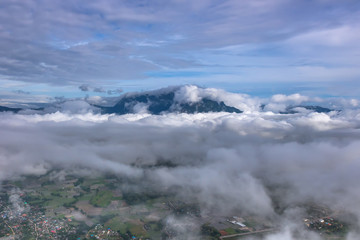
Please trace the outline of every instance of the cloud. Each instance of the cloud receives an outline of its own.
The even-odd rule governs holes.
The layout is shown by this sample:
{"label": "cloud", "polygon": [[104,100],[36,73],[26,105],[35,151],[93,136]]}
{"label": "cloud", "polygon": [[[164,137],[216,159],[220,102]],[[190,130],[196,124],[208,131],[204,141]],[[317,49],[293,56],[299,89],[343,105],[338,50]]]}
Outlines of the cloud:
{"label": "cloud", "polygon": [[15,90],[12,92],[19,94],[25,94],[26,95],[30,94],[30,92],[22,90]]}
{"label": "cloud", "polygon": [[11,190],[9,198],[9,202],[11,203],[12,210],[15,214],[16,215],[20,215],[24,213],[24,212],[28,212],[30,211],[30,207],[24,203],[20,197],[23,193],[24,194],[20,189],[15,188]]}
{"label": "cloud", "polygon": [[[112,173],[119,177],[128,179],[135,184],[138,191],[155,191],[175,194],[178,199],[198,203],[202,214],[243,215],[254,215],[272,219],[280,230],[267,235],[265,239],[317,239],[319,235],[307,231],[302,224],[305,210],[300,207],[309,202],[325,204],[334,210],[339,210],[360,217],[360,189],[357,183],[360,162],[358,156],[360,136],[357,130],[360,126],[360,111],[352,99],[332,102],[342,107],[340,112],[318,113],[306,110],[295,114],[280,114],[270,110],[262,111],[259,106],[264,103],[285,104],[301,103],[316,100],[323,104],[325,99],[309,98],[298,94],[290,95],[277,95],[267,99],[252,98],[247,95],[230,93],[216,89],[203,89],[192,86],[159,89],[158,94],[171,90],[177,92],[178,101],[189,101],[205,97],[243,107],[246,111],[240,114],[222,112],[217,113],[149,115],[140,104],[137,114],[116,115],[98,114],[90,104],[80,99],[71,101],[63,99],[43,112],[18,114],[0,113],[0,180],[15,179],[24,175],[42,175],[56,168],[60,172],[50,177],[62,179],[66,174],[90,175]],[[188,239],[199,239],[199,225],[186,219],[170,216],[164,224],[170,229],[177,228],[180,236],[186,233]],[[85,100],[93,103],[107,101],[100,97],[90,97]],[[282,208],[285,212],[279,212],[276,208]],[[354,238],[353,232],[347,238]],[[357,224],[353,223],[355,233]]]}
{"label": "cloud", "polygon": [[109,90],[107,90],[107,94],[110,95],[119,94],[123,92],[123,91],[120,87],[119,89]]}
{"label": "cloud", "polygon": [[[244,111],[258,111],[260,104],[260,99],[252,97],[248,95],[244,94],[238,94],[227,92],[223,90],[214,88],[201,88],[194,85],[187,85],[181,86],[175,92],[174,102],[181,103],[188,102],[192,103],[200,101],[203,98],[207,98],[219,102],[223,101],[227,105],[235,107]],[[166,87],[164,90],[166,91]]]}
{"label": "cloud", "polygon": [[176,236],[171,237],[171,239],[178,240],[185,239],[192,240],[196,240],[202,238],[199,234],[199,227],[197,223],[192,219],[188,217],[184,217],[172,216],[173,215],[166,217],[165,224],[165,229],[167,229],[167,232],[171,232],[172,234]]}
{"label": "cloud", "polygon": [[[258,111],[251,111],[240,114],[229,113],[173,114],[154,116],[144,113],[123,115],[123,116],[94,114],[90,105],[82,101],[67,101],[59,103],[59,111],[45,114],[30,114],[26,115],[3,113],[0,122],[0,180],[27,174],[43,174],[54,168],[67,170],[82,169],[98,172],[110,172],[155,186],[163,191],[176,191],[178,198],[199,202],[204,210],[230,213],[235,210],[248,214],[271,216],[276,214],[273,206],[274,200],[281,196],[278,204],[286,207],[310,201],[320,202],[328,205],[335,209],[341,208],[360,216],[358,203],[360,199],[360,190],[356,183],[358,174],[356,170],[360,167],[357,151],[360,146],[360,137],[356,130],[360,125],[360,112],[356,109],[345,109],[338,114],[305,112],[285,115]],[[221,94],[217,95],[214,90],[199,90],[198,94],[225,98]],[[150,168],[161,161],[170,161],[175,167],[164,167]],[[235,98],[231,93],[229,101]],[[283,234],[289,234],[287,229]]]}
{"label": "cloud", "polygon": [[299,104],[304,101],[308,101],[309,99],[309,98],[305,96],[301,96],[300,94],[294,94],[286,96],[287,95],[278,94],[273,96],[272,96],[270,101],[273,101],[278,103],[291,102],[296,103],[294,104]]}
{"label": "cloud", "polygon": [[90,90],[88,85],[82,84],[84,85],[79,86],[79,89],[82,91],[86,92]]}
{"label": "cloud", "polygon": [[95,87],[93,90],[94,92],[101,93],[105,93],[106,92],[103,88],[99,87]]}
{"label": "cloud", "polygon": [[309,44],[319,46],[323,46],[325,45],[338,47],[343,46],[347,46],[351,45],[355,42],[358,42],[360,39],[360,34],[353,28],[357,26],[351,26],[344,25],[331,29],[326,29],[318,31],[310,32],[299,35],[289,40],[290,42],[295,43],[299,43],[308,45]]}
{"label": "cloud", "polygon": [[[184,82],[181,73],[188,72],[199,73],[196,77],[187,80],[192,83],[210,86],[226,82],[228,89],[239,86],[239,82],[263,83],[268,81],[310,83],[314,81],[333,82],[354,81],[359,76],[357,39],[359,37],[354,29],[358,29],[358,7],[355,1],[349,1],[345,4],[334,1],[313,1],[309,3],[279,0],[267,1],[237,1],[233,0],[219,1],[167,1],[165,5],[159,0],[146,4],[141,1],[117,1],[109,0],[91,4],[83,0],[78,0],[73,3],[66,1],[41,2],[37,0],[27,2],[4,0],[1,4],[0,20],[2,24],[0,31],[1,61],[0,75],[7,80],[33,84],[42,83],[58,86],[76,86],[96,83],[99,86],[112,86],[120,81],[127,81],[131,84],[136,83],[146,89],[163,86],[165,80],[148,81],[147,73],[151,72],[164,77],[168,83],[169,78],[166,73],[176,73],[171,78],[172,84]],[[238,46],[238,51],[226,50]],[[348,92],[355,90],[347,87]]]}
{"label": "cloud", "polygon": [[288,95],[278,94],[274,95],[270,98],[269,102],[265,105],[264,110],[268,111],[279,112],[285,112],[287,107],[290,106],[299,105],[304,102],[308,102],[313,99],[306,96],[303,96],[297,93],[295,94]]}
{"label": "cloud", "polygon": [[181,88],[180,89],[180,90],[176,92],[175,99],[175,101],[182,103],[185,102],[197,102],[201,100],[201,97],[199,96],[198,95],[199,92],[197,87],[192,85],[190,86],[185,86]]}
{"label": "cloud", "polygon": [[79,86],[79,89],[84,92],[88,92],[91,91],[97,93],[105,93],[109,95],[117,95],[123,92],[124,91],[120,88],[114,89],[110,89],[106,90],[105,88],[101,87],[93,87],[87,84],[83,84]]}

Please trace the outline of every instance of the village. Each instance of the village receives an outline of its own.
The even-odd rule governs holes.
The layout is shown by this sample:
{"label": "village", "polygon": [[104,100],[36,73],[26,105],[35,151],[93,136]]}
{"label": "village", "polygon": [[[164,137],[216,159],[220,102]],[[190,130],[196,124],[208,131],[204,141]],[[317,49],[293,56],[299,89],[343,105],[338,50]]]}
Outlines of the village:
{"label": "village", "polygon": [[[17,209],[10,206],[2,199],[0,201],[0,236],[12,237],[12,239],[25,239],[31,236],[35,239],[63,239],[64,235],[69,236],[76,234],[76,227],[68,223],[72,221],[71,218],[56,218],[58,219],[51,218],[43,214],[43,212],[39,209],[34,208],[30,207],[26,209]],[[25,202],[22,204],[26,205],[28,203]]]}

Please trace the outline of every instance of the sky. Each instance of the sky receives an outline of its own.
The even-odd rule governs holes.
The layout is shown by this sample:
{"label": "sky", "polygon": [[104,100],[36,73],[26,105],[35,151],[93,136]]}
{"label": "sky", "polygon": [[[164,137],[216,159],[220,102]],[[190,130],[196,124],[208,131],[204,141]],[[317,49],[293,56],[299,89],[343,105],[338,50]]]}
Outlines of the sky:
{"label": "sky", "polygon": [[307,95],[353,97],[359,95],[360,57],[360,16],[360,2],[356,0],[322,0],[306,1],[284,0],[253,0],[249,1],[227,0],[121,0],[90,1],[86,0],[56,0],[52,1],[38,0],[1,0],[0,6],[0,103],[21,102],[48,102],[57,97],[82,97],[86,95],[117,95],[121,92],[149,90],[173,85],[194,84],[203,87],[221,88],[229,91],[264,96],[280,93],[302,93]]}

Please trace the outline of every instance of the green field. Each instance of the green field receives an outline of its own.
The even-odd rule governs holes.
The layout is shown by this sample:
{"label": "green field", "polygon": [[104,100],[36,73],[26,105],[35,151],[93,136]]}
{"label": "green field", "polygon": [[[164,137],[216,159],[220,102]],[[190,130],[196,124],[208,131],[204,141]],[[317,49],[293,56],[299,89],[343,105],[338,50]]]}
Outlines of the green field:
{"label": "green field", "polygon": [[107,190],[100,190],[102,191],[97,191],[95,195],[91,197],[90,202],[93,205],[97,207],[107,207],[110,203],[112,199],[113,201],[113,194],[111,191]]}
{"label": "green field", "polygon": [[128,231],[130,231],[133,235],[137,236],[141,236],[146,237],[147,235],[142,223],[135,223],[137,224],[130,222],[124,222],[124,220],[118,217],[115,217],[106,222],[104,226],[107,228],[110,228],[115,231],[120,231],[121,233],[125,233]]}

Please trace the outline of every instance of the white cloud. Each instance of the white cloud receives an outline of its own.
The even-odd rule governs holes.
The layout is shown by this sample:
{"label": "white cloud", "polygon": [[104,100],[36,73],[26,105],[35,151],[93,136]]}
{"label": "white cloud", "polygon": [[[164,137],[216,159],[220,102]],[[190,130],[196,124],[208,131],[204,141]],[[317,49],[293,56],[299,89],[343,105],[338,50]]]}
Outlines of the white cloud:
{"label": "white cloud", "polygon": [[308,97],[300,95],[301,94],[295,93],[297,94],[285,95],[281,94],[277,94],[271,97],[270,101],[273,101],[279,103],[284,103],[291,102],[295,104],[299,104],[304,101],[308,101],[309,99]]}
{"label": "white cloud", "polygon": [[302,44],[308,46],[310,45],[315,46],[323,46],[342,47],[346,47],[353,46],[354,43],[359,42],[360,38],[360,33],[356,30],[360,27],[357,25],[344,25],[339,27],[328,29],[319,30],[313,31],[296,36],[288,41],[295,44]]}
{"label": "white cloud", "polygon": [[197,102],[201,100],[201,98],[199,95],[199,88],[193,85],[189,85],[187,86],[182,87],[177,91],[176,91],[174,100],[181,103],[188,102]]}

